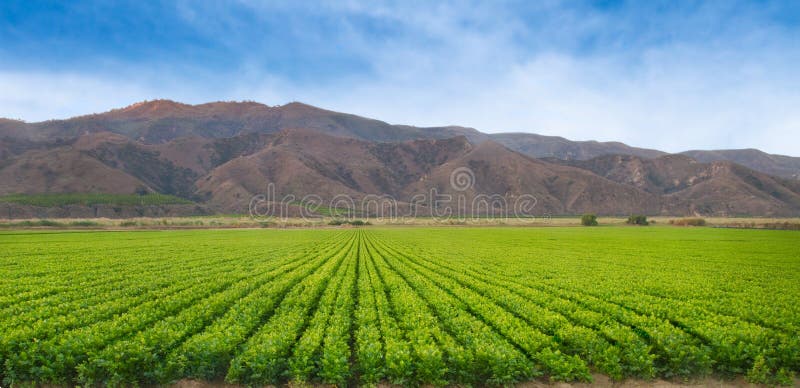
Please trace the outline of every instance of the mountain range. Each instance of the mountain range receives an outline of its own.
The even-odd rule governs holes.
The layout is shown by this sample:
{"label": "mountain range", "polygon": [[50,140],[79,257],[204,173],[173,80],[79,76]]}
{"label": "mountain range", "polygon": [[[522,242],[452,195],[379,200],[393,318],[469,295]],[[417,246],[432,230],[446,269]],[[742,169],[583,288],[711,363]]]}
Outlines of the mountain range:
{"label": "mountain range", "polygon": [[[299,103],[269,106],[253,102],[219,102],[191,105],[165,100],[143,102],[98,114],[34,123],[0,118],[0,195],[52,193],[102,193],[123,194],[157,192],[190,199],[216,213],[246,213],[252,196],[264,192],[268,183],[273,183],[279,196],[315,194],[326,201],[340,195],[359,200],[371,195],[389,195],[408,207],[416,194],[431,192],[465,196],[467,202],[486,194],[514,198],[528,194],[536,198],[535,214],[577,214],[588,212],[611,215],[626,214],[800,216],[800,158],[768,154],[754,149],[682,152],[674,154],[612,142],[578,141],[526,133],[487,134],[471,128],[455,126],[424,128],[391,124],[354,115],[330,111]],[[468,169],[473,180],[467,189],[454,190],[450,174],[459,169]]]}

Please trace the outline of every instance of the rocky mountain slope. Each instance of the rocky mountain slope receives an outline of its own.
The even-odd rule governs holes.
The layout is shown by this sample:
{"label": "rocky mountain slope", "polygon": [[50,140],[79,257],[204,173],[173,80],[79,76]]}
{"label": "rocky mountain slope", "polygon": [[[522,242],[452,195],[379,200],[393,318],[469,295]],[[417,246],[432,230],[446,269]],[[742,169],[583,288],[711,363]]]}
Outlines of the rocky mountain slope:
{"label": "rocky mountain slope", "polygon": [[[30,142],[70,139],[83,134],[107,131],[123,135],[131,139],[151,144],[164,143],[182,137],[226,138],[245,133],[274,133],[285,129],[298,128],[312,129],[331,135],[378,142],[411,140],[421,138],[438,139],[464,135],[474,144],[491,139],[511,149],[536,158],[552,157],[568,160],[585,160],[604,155],[621,154],[651,158],[667,154],[663,151],[633,147],[617,142],[574,141],[555,136],[548,136],[526,133],[504,133],[488,134],[469,128],[455,126],[423,128],[403,125],[395,125],[350,114],[331,111],[296,102],[278,106],[269,106],[254,102],[216,102],[197,105],[189,105],[167,100],[144,101],[121,109],[62,120],[54,120],[37,123],[26,123],[14,120],[0,119],[0,156],[8,146],[3,139],[13,138]],[[702,162],[731,161],[768,174],[800,180],[800,157],[767,154],[757,150],[747,150],[687,151],[686,154]]]}
{"label": "rocky mountain slope", "polygon": [[[739,215],[800,216],[800,180],[791,179],[795,158],[770,155],[753,150],[733,151],[693,151],[680,155],[668,155],[659,151],[635,148],[620,143],[574,142],[562,138],[525,134],[484,134],[473,129],[458,127],[421,128],[395,125],[296,103],[272,107],[252,102],[191,105],[159,100],[88,116],[36,123],[0,119],[0,195],[23,193],[99,192],[125,194],[144,191],[172,194],[201,203],[218,212],[247,212],[251,196],[265,192],[267,183],[273,183],[278,196],[294,195],[297,200],[310,193],[328,201],[340,194],[358,200],[377,195],[390,195],[405,209],[415,208],[429,214],[435,210],[430,195],[419,202],[417,196],[434,192],[463,200],[464,207],[492,196],[503,198],[509,208],[514,200],[529,194],[535,198],[534,214],[579,214],[585,212],[621,215],[635,213],[685,215]],[[454,189],[452,174],[459,170],[470,171],[471,186]]]}
{"label": "rocky mountain slope", "polygon": [[794,179],[796,180],[800,179],[800,158],[781,155],[769,154],[759,150],[753,149],[741,149],[737,150],[727,150],[707,151],[695,150],[681,153],[702,162],[730,161],[770,175]]}
{"label": "rocky mountain slope", "polygon": [[563,161],[552,159],[550,161],[581,168],[613,181],[638,188],[643,191],[662,196],[662,212],[669,214],[764,215],[792,214],[800,205],[800,181],[767,175],[727,161],[720,161],[709,163],[702,163],[684,155],[668,155],[652,159],[646,159],[634,156],[622,155],[607,155],[584,161]]}
{"label": "rocky mountain slope", "polygon": [[499,133],[490,135],[491,139],[506,146],[511,149],[536,158],[544,158],[551,157],[564,160],[585,160],[604,155],[617,154],[641,156],[647,158],[651,158],[665,155],[665,152],[655,150],[632,147],[620,142],[572,141],[561,137],[540,135],[527,133]]}

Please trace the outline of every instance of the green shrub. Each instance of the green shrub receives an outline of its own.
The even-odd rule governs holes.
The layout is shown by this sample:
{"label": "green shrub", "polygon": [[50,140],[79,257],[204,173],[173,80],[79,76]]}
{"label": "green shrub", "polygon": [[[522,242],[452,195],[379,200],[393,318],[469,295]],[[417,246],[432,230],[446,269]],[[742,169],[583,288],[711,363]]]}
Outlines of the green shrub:
{"label": "green shrub", "polygon": [[632,225],[638,225],[645,226],[649,225],[649,223],[647,219],[647,216],[643,215],[632,215],[627,219],[626,223]]}
{"label": "green shrub", "polygon": [[783,223],[778,222],[774,222],[772,223],[766,223],[764,224],[764,228],[768,229],[783,230],[800,230],[800,223],[783,222]]}
{"label": "green shrub", "polygon": [[594,214],[583,214],[581,218],[581,224],[584,226],[597,226],[598,224],[597,220],[597,216]]}
{"label": "green shrub", "polygon": [[69,223],[70,226],[81,227],[93,227],[100,226],[100,224],[96,222],[92,221],[84,220],[80,220],[78,221],[73,221]]}
{"label": "green shrub", "polygon": [[58,222],[45,219],[33,221],[28,221],[28,220],[14,223],[10,224],[13,226],[26,227],[59,227],[64,226],[63,224]]}
{"label": "green shrub", "polygon": [[138,223],[135,221],[128,220],[120,223],[119,226],[123,227],[127,227],[138,226]]}
{"label": "green shrub", "polygon": [[367,221],[359,220],[354,220],[350,221],[337,219],[335,219],[328,222],[328,225],[337,226],[342,225],[363,226],[367,225],[371,225],[371,223]]}

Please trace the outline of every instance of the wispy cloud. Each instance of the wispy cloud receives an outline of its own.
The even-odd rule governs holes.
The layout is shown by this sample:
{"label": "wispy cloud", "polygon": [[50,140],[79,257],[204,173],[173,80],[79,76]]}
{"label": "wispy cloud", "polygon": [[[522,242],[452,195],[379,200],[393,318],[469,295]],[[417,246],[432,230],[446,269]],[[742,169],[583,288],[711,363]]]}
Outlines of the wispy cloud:
{"label": "wispy cloud", "polygon": [[[143,99],[172,98],[188,102],[252,99],[274,105],[295,100],[399,123],[422,125],[466,124],[488,132],[525,131],[583,139],[618,140],[641,146],[676,151],[693,148],[727,148],[756,147],[772,152],[800,155],[800,72],[800,47],[797,41],[800,8],[795,3],[695,2],[629,2],[596,7],[588,3],[536,2],[444,2],[421,5],[408,3],[345,2],[295,5],[243,1],[235,4],[208,2],[151,3],[141,7],[130,5],[129,15],[110,15],[108,9],[81,4],[82,20],[69,22],[67,40],[12,20],[0,25],[0,38],[10,43],[0,50],[0,115],[35,120],[69,116],[108,109]],[[119,41],[125,50],[95,43],[102,31],[78,30],[77,22],[92,23],[113,16],[122,21],[100,23]],[[150,18],[156,32],[120,31],[142,16]],[[81,54],[78,59],[59,49],[50,57],[45,49],[60,43]]]}

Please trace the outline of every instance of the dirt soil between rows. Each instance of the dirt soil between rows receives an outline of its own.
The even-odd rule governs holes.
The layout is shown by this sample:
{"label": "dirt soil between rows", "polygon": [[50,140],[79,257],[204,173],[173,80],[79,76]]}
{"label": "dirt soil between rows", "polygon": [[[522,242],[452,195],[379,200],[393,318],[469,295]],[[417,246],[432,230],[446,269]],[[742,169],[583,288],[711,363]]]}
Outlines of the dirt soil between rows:
{"label": "dirt soil between rows", "polygon": [[[519,388],[583,388],[594,387],[633,388],[695,388],[699,387],[724,388],[763,387],[765,385],[752,384],[748,382],[741,376],[731,380],[727,380],[711,377],[687,381],[670,381],[658,379],[648,381],[635,379],[629,379],[621,381],[615,381],[602,374],[593,374],[593,383],[557,383],[537,380],[515,384]],[[185,379],[179,381],[172,385],[173,388],[209,388],[213,387],[230,388],[244,387],[219,381],[214,382]],[[397,386],[386,383],[378,384],[378,388],[389,388]],[[330,387],[330,385],[314,384],[306,386],[315,388]],[[800,387],[800,378],[795,378],[793,386]],[[287,387],[299,387],[290,383]]]}

